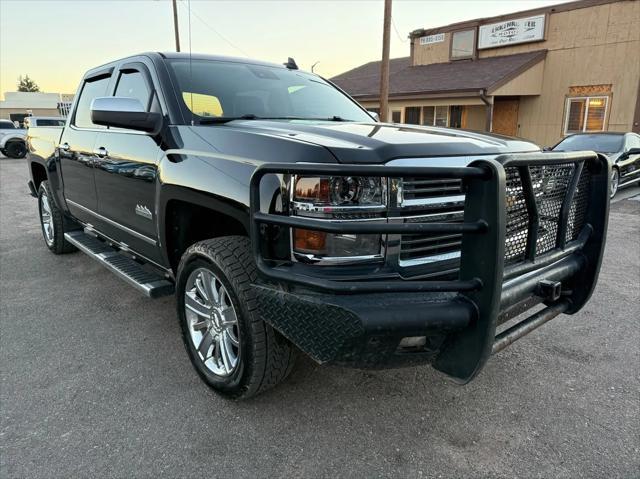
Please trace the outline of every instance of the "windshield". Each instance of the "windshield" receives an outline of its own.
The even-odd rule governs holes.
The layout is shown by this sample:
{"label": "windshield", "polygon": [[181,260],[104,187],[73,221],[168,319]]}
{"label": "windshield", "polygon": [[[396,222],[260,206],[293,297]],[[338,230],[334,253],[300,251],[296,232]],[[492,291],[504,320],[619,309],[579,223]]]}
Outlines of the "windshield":
{"label": "windshield", "polygon": [[575,135],[567,137],[552,149],[559,151],[573,151],[590,150],[602,153],[614,153],[622,150],[623,140],[623,135],[591,134],[586,134],[582,135]]}
{"label": "windshield", "polygon": [[318,119],[372,122],[372,118],[348,97],[319,77],[299,71],[267,66],[211,60],[193,60],[191,67],[187,59],[168,61],[176,82],[186,115],[194,115],[194,121],[199,122],[218,117],[235,118]]}

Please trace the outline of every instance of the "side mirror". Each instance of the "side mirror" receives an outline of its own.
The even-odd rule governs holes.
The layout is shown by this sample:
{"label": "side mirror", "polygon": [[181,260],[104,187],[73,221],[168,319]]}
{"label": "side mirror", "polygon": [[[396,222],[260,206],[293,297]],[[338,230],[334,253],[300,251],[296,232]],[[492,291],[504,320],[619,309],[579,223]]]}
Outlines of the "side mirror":
{"label": "side mirror", "polygon": [[548,146],[544,146],[546,147],[543,147],[543,151],[545,152],[552,151],[552,147]]}
{"label": "side mirror", "polygon": [[146,112],[140,101],[134,98],[120,97],[98,97],[93,100],[90,107],[91,119],[94,124],[113,127],[142,131],[153,134],[157,134],[160,130],[162,125],[162,114],[155,112]]}
{"label": "side mirror", "polygon": [[640,154],[640,148],[638,147],[633,147],[635,148],[631,148],[624,153],[628,156],[633,155]]}
{"label": "side mirror", "polygon": [[379,122],[380,120],[379,114],[376,112],[367,110],[367,113],[374,118],[375,121]]}

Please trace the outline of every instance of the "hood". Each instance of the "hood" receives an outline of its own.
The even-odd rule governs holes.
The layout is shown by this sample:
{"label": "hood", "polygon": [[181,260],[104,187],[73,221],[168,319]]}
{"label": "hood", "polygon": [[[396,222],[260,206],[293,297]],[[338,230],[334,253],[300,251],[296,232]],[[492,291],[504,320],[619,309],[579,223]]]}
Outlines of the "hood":
{"label": "hood", "polygon": [[227,123],[221,127],[253,133],[309,143],[327,148],[341,163],[383,163],[396,158],[474,155],[493,155],[507,153],[541,151],[537,145],[520,139],[503,136],[456,129],[379,123],[368,123],[290,120],[292,121],[244,120]]}

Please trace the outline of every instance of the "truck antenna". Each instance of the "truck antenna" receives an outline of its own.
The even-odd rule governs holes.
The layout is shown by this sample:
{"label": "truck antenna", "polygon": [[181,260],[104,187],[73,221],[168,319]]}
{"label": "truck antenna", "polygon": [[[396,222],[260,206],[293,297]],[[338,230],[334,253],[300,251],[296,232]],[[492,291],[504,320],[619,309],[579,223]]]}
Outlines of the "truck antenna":
{"label": "truck antenna", "polygon": [[298,70],[298,67],[295,61],[292,57],[288,57],[288,61],[285,63],[282,64],[288,69],[293,70]]}
{"label": "truck antenna", "polygon": [[193,98],[193,84],[192,61],[192,40],[191,17],[191,0],[188,0],[188,17],[189,39],[189,64],[190,82],[190,86],[189,90],[190,98],[191,124],[191,126],[194,126]]}

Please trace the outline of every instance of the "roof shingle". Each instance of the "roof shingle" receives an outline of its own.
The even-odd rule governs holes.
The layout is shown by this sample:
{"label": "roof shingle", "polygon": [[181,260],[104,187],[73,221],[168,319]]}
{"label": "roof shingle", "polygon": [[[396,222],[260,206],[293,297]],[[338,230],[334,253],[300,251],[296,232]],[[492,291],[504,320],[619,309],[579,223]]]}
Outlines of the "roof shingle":
{"label": "roof shingle", "polygon": [[[427,94],[443,92],[469,91],[496,88],[546,57],[546,49],[524,53],[471,60],[465,60],[427,65],[411,66],[410,57],[397,58],[390,61],[390,80],[389,95],[394,96],[419,93]],[[379,97],[380,61],[371,62],[336,76],[330,79],[354,97]]]}

